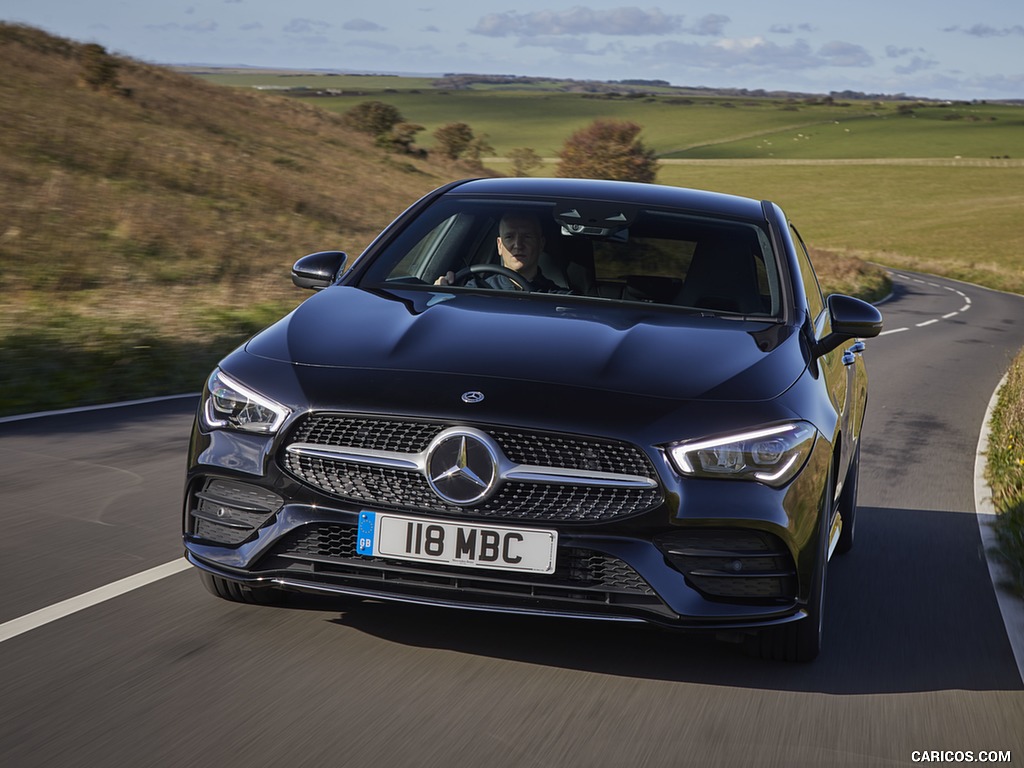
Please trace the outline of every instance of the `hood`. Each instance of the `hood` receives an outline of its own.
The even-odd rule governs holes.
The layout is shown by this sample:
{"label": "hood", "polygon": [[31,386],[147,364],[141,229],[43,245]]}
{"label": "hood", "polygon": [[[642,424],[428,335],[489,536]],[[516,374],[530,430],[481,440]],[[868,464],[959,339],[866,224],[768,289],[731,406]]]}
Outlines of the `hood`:
{"label": "hood", "polygon": [[658,398],[761,401],[775,398],[791,386],[808,363],[797,332],[786,326],[594,303],[565,296],[517,296],[422,291],[374,291],[338,285],[313,295],[288,316],[249,341],[245,351],[258,357],[305,366],[400,372],[426,372],[476,378],[571,387]]}

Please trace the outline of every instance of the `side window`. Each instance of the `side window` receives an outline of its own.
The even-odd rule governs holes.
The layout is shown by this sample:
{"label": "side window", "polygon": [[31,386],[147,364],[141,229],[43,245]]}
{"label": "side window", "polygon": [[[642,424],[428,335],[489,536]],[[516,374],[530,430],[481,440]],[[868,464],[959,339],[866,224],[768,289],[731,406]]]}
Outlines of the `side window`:
{"label": "side window", "polygon": [[435,260],[446,235],[451,231],[455,217],[453,216],[444,220],[435,227],[410,249],[392,271],[388,278],[392,279],[412,276],[421,277],[428,272],[431,261]]}
{"label": "side window", "polygon": [[797,230],[791,223],[790,227],[797,247],[798,263],[812,321],[816,324],[825,307],[824,299],[804,243]]}

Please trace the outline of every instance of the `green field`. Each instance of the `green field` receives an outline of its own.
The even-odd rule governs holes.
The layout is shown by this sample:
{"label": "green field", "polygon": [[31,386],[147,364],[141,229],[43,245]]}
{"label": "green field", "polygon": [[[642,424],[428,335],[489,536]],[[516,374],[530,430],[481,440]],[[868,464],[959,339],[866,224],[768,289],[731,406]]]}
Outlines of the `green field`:
{"label": "green field", "polygon": [[938,274],[1024,294],[1024,226],[1020,223],[1024,204],[1024,165],[991,167],[965,165],[869,164],[826,163],[790,164],[713,163],[709,162],[663,166],[659,171],[658,182],[726,191],[778,202],[814,247],[852,254],[884,265]]}
{"label": "green field", "polygon": [[[1024,158],[1024,107],[1006,104],[794,99],[710,97],[682,89],[655,88],[644,91],[596,93],[567,92],[579,84],[543,82],[517,86],[479,85],[462,90],[439,88],[429,78],[224,72],[197,76],[226,86],[290,90],[328,110],[342,113],[364,100],[379,100],[396,106],[406,120],[426,127],[420,143],[430,149],[430,132],[449,122],[468,122],[477,134],[485,134],[499,157],[516,147],[529,147],[542,156],[555,156],[570,133],[599,117],[630,120],[644,126],[643,140],[663,157],[701,159],[743,158],[758,159],[971,158]],[[310,95],[318,91],[340,95]]]}
{"label": "green field", "polygon": [[486,164],[498,173],[511,171],[504,155],[515,147],[528,147],[550,160],[533,174],[555,175],[557,152],[571,132],[600,117],[631,120],[643,126],[642,140],[663,158],[657,182],[735,193],[780,202],[814,247],[868,259],[885,265],[932,272],[1024,294],[1024,228],[1019,223],[1024,204],[1024,107],[1010,104],[722,97],[664,88],[643,92],[580,93],[568,91],[579,83],[532,82],[520,87],[478,84],[462,90],[439,88],[428,78],[227,72],[200,77],[235,87],[287,88],[301,100],[341,114],[362,101],[381,100],[395,106],[407,120],[425,126],[418,143],[429,150],[433,129],[460,120],[487,137],[496,154]]}

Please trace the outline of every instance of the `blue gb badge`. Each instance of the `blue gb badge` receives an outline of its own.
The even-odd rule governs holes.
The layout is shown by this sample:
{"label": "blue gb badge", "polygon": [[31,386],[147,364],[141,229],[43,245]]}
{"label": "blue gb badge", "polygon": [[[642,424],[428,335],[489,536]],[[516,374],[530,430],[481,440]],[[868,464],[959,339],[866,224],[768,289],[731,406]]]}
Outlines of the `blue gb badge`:
{"label": "blue gb badge", "polygon": [[357,554],[365,556],[374,556],[373,550],[375,535],[376,513],[365,511],[361,511],[359,518],[357,541]]}

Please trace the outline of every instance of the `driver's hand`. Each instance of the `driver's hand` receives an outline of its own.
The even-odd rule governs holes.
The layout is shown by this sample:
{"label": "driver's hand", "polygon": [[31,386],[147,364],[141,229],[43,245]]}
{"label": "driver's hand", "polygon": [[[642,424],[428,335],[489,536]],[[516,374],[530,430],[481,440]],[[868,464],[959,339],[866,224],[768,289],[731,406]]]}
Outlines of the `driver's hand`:
{"label": "driver's hand", "polygon": [[455,273],[452,271],[448,271],[448,272],[440,276],[436,279],[434,284],[439,286],[443,286],[454,285],[455,279]]}

